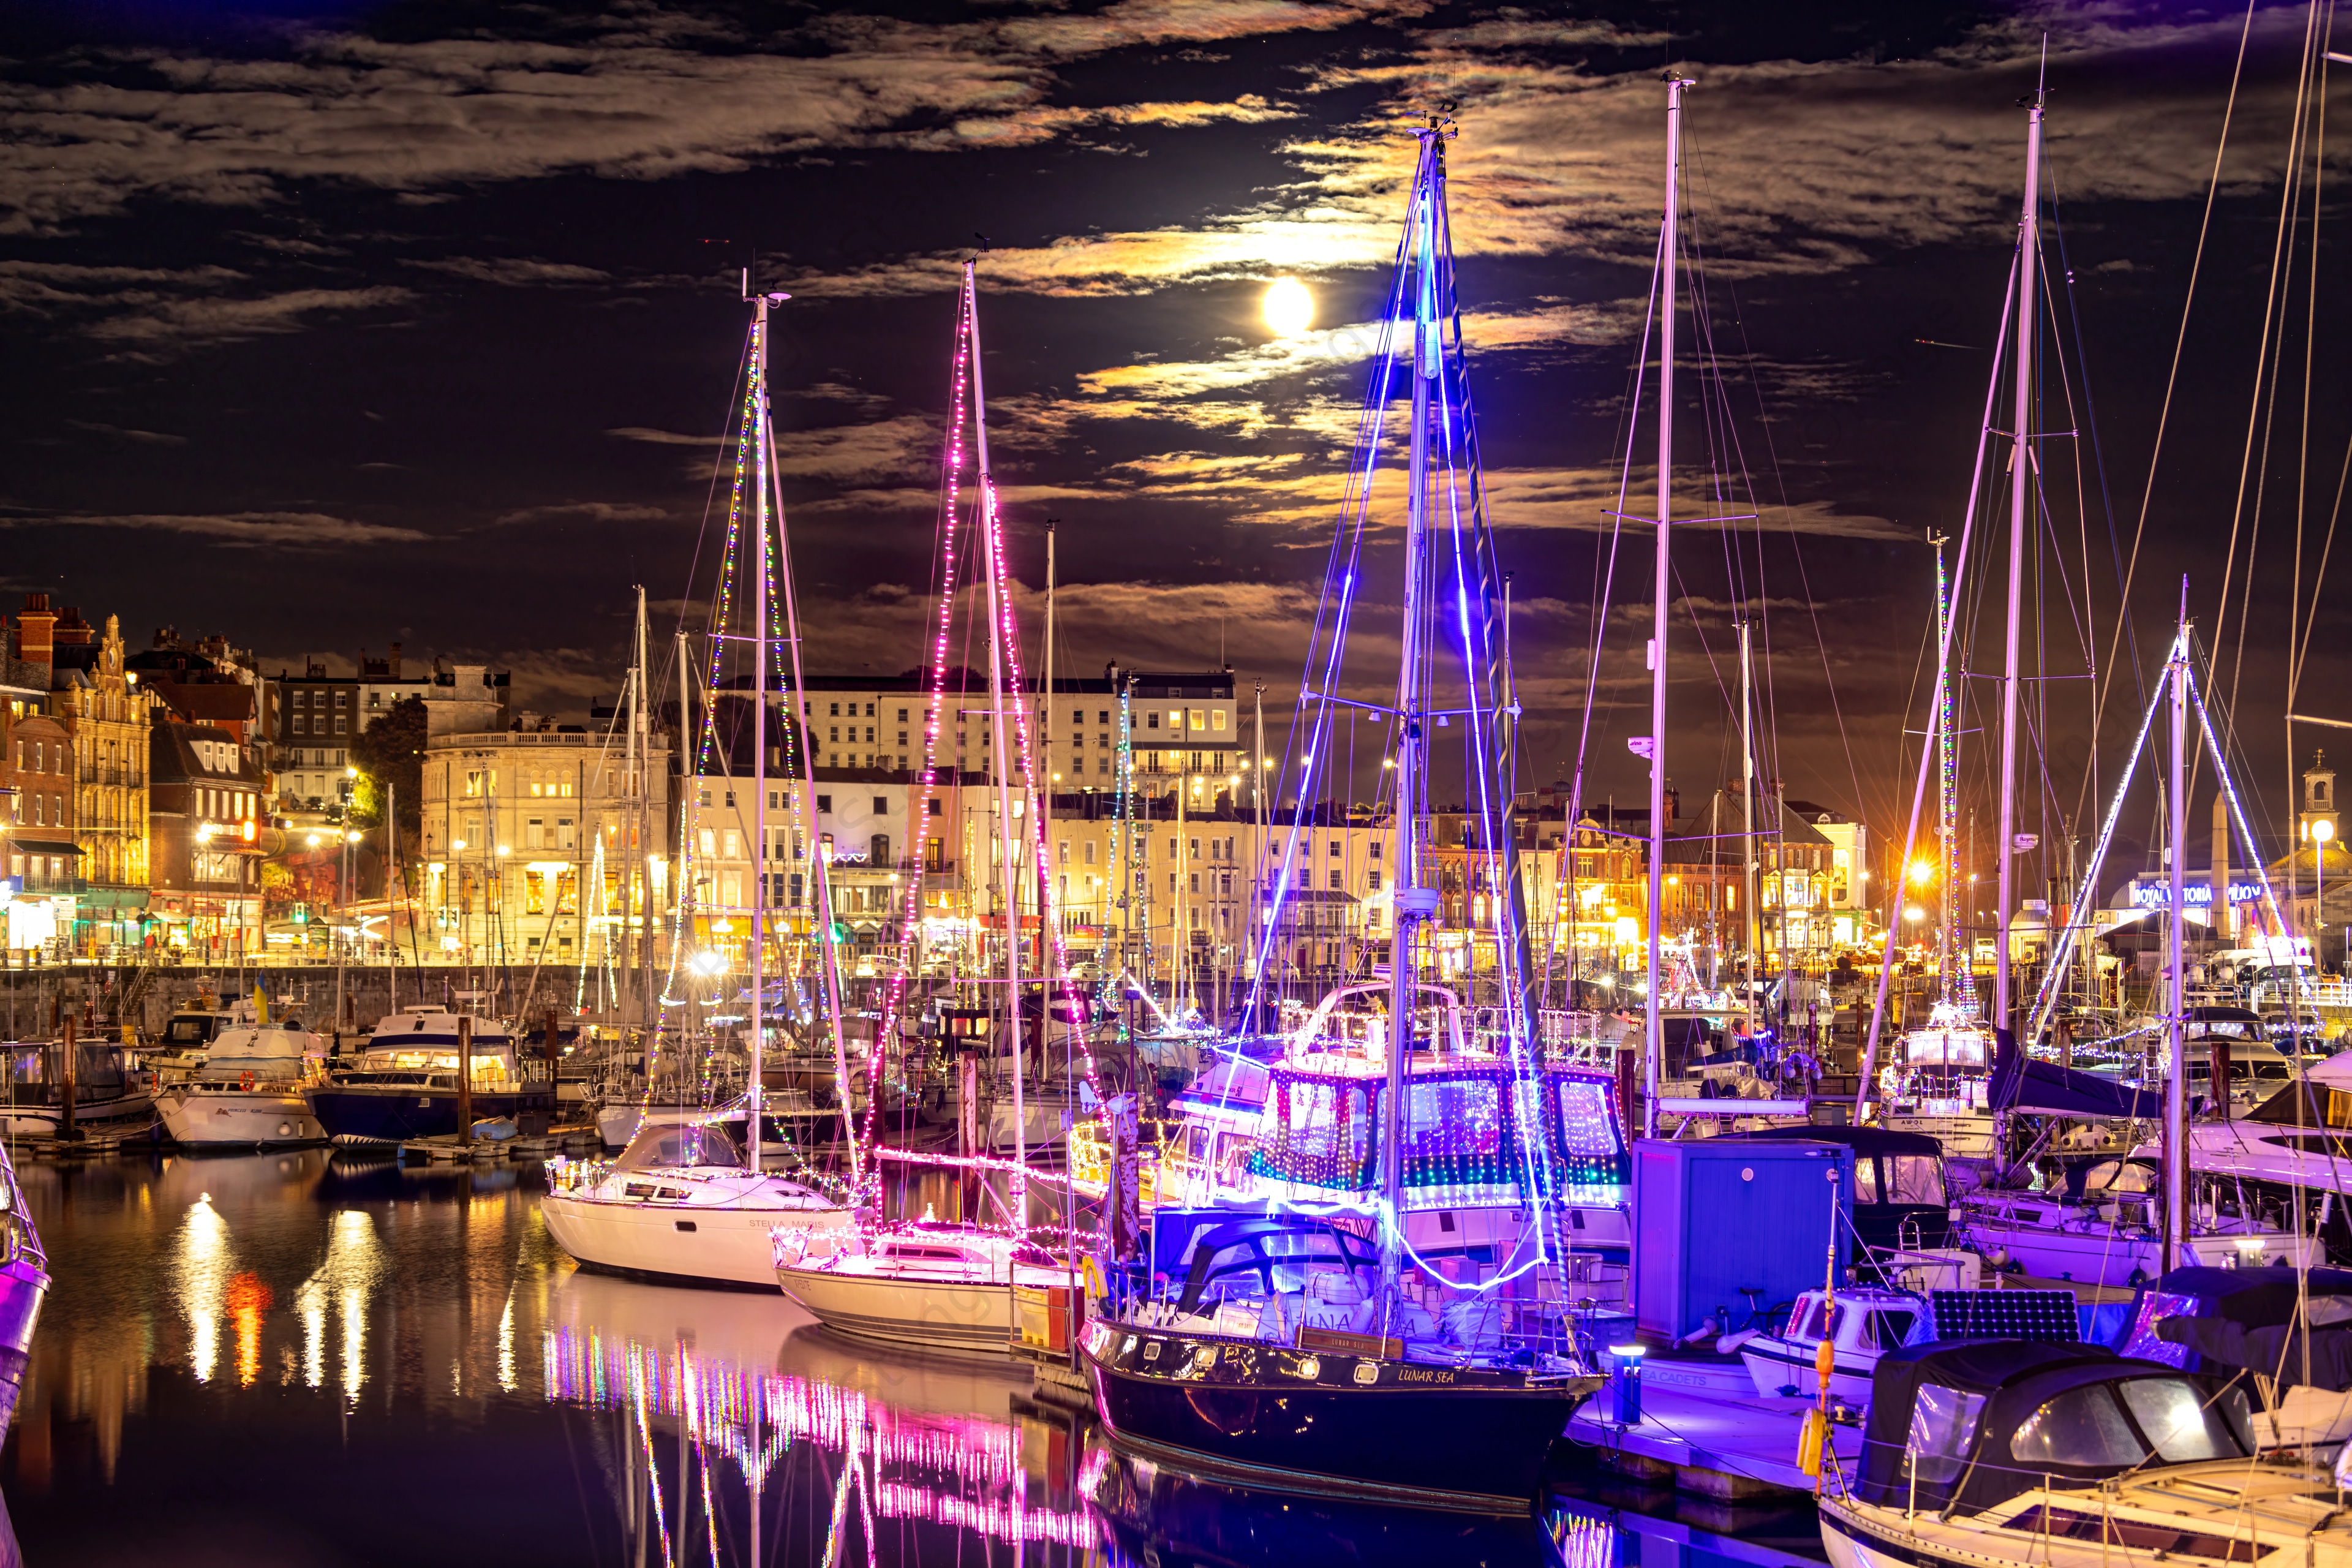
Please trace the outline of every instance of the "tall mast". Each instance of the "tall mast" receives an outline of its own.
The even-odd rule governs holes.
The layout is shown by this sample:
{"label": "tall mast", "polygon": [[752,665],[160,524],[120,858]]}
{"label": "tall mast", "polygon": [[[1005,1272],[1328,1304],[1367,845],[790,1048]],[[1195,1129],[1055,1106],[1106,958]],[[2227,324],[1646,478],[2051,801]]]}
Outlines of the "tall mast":
{"label": "tall mast", "polygon": [[2021,610],[2029,510],[2032,497],[2032,354],[2037,321],[2035,269],[2038,247],[2038,187],[2044,112],[2039,89],[2030,110],[2026,178],[2019,235],[2012,447],[2011,467],[2011,536],[2007,588],[1999,815],[1997,937],[1993,1023],[2000,1028],[2011,1025],[2011,930],[2014,903],[2015,806]]}
{"label": "tall mast", "polygon": [[[992,699],[990,708],[1002,864],[1001,875],[1005,937],[1006,1013],[1013,1059],[1013,1094],[1016,1162],[1025,1167],[1026,1154],[1020,981],[1021,966],[1016,858],[1018,843],[1011,805],[1005,704],[1022,698],[1005,689],[1003,668],[1005,614],[1000,600],[1000,578],[1003,572],[986,432],[982,344],[976,314],[976,258],[964,265],[964,288],[971,351],[977,476],[980,488],[980,517],[984,543]],[[1024,1211],[1014,1215],[1016,1231],[1026,1226]]]}
{"label": "tall mast", "polygon": [[[643,585],[636,587],[635,698],[632,715],[637,759],[632,787],[636,872],[646,878],[641,903],[642,939],[635,950],[635,983],[640,993],[638,1017],[650,1020],[656,1013],[651,947],[653,926],[649,855],[653,820],[649,792],[650,730],[644,712],[650,679],[647,614]],[[685,734],[686,710],[681,708],[680,734]]]}
{"label": "tall mast", "polygon": [[[773,470],[770,388],[768,384],[770,296],[761,293],[755,300],[754,374],[759,494],[752,512],[758,541],[753,558],[753,595],[755,675],[753,804],[754,889],[751,924],[750,1080],[748,1087],[748,1167],[755,1175],[760,1171],[763,1100],[763,991],[766,926],[766,700],[771,650],[769,586],[771,563],[767,498]],[[878,1081],[869,1092],[880,1094]]]}
{"label": "tall mast", "polygon": [[1687,81],[1668,77],[1666,180],[1659,272],[1662,293],[1657,475],[1656,550],[1653,637],[1650,643],[1652,700],[1647,946],[1648,975],[1645,1000],[1645,1057],[1644,1136],[1654,1136],[1663,1047],[1661,1008],[1664,861],[1665,841],[1666,695],[1671,561],[1670,554],[1675,307],[1675,279],[1678,248],[1678,186],[1681,99]]}
{"label": "tall mast", "polygon": [[1936,571],[1938,662],[1935,718],[1938,773],[1938,839],[1941,910],[1939,946],[1943,948],[1942,984],[1944,997],[1973,1015],[1977,1005],[1970,950],[1962,903],[1958,795],[1957,685],[1951,667],[1951,604],[1943,552],[1948,536],[1930,533],[1930,542],[1937,549]]}
{"label": "tall mast", "polygon": [[1412,941],[1430,896],[1421,888],[1418,831],[1423,742],[1422,679],[1423,565],[1427,547],[1430,472],[1428,458],[1433,387],[1442,362],[1436,275],[1435,212],[1445,132],[1435,120],[1417,132],[1421,144],[1412,215],[1413,319],[1410,463],[1397,708],[1399,717],[1396,796],[1399,848],[1391,937],[1390,1022],[1381,1128],[1382,1180],[1381,1274],[1384,1301],[1397,1299],[1402,1270],[1402,1135],[1405,1065],[1412,1045],[1416,979]]}
{"label": "tall mast", "polygon": [[2165,1189],[2162,1266],[2165,1271],[2189,1260],[2185,1246],[2188,1200],[2187,1080],[2185,1037],[2185,900],[2187,683],[2189,675],[2184,584],[2183,619],[2168,660],[2171,715],[2168,841],[2169,867],[2167,1002],[2169,1069],[2167,1081],[2162,1163]]}
{"label": "tall mast", "polygon": [[[1053,935],[1044,930],[1046,908],[1045,879],[1057,872],[1047,858],[1052,841],[1050,830],[1055,781],[1055,752],[1051,738],[1053,727],[1056,567],[1055,555],[1055,521],[1048,518],[1045,524],[1046,545],[1044,647],[1036,743],[1043,787],[1036,792],[1038,858],[1036,868],[1042,951],[1046,954],[1053,952]],[[1050,972],[1041,998],[1040,1050],[1041,1072],[1050,1065],[1050,1038],[1055,1010]],[[1061,905],[1057,899],[1052,902],[1058,916]],[[1050,971],[1051,958],[1043,959],[1044,966]],[[1072,1030],[1066,1025],[1066,1043]]]}
{"label": "tall mast", "polygon": [[637,750],[641,728],[639,716],[644,701],[644,671],[641,659],[634,659],[626,679],[628,712],[625,735],[621,845],[617,847],[620,863],[620,929],[623,946],[620,1021],[624,1037],[635,1012],[640,978],[635,968],[635,936],[631,917],[634,906],[632,871],[641,814],[636,789],[642,768]]}
{"label": "tall mast", "polygon": [[1760,947],[1760,910],[1758,901],[1758,843],[1753,818],[1755,797],[1752,722],[1751,624],[1743,614],[1738,628],[1741,688],[1740,710],[1743,801],[1740,816],[1744,873],[1741,937],[1748,971],[1743,991],[1743,1012],[1751,1036],[1755,1033],[1754,986],[1758,974],[1758,951]]}

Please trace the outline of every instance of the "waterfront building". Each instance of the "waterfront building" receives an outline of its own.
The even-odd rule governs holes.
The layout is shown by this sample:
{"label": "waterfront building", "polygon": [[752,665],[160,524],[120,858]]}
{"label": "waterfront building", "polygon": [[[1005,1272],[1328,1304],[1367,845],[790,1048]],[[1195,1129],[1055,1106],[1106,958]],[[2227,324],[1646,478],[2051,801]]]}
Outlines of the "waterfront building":
{"label": "waterfront building", "polygon": [[72,754],[68,732],[47,710],[53,654],[52,630],[57,619],[46,595],[30,594],[7,635],[0,700],[6,716],[0,741],[0,822],[5,823],[6,858],[5,868],[6,943],[11,951],[58,954],[70,942],[79,874],[80,849],[72,837]]}
{"label": "waterfront building", "polygon": [[505,731],[514,722],[510,706],[511,672],[484,665],[440,664],[409,674],[401,644],[394,642],[382,659],[361,650],[353,675],[331,676],[322,661],[310,660],[299,676],[282,670],[268,682],[268,729],[277,751],[279,809],[338,821],[353,788],[349,752],[352,740],[404,698],[414,697],[425,702],[428,736]]}
{"label": "waterfront building", "polygon": [[157,714],[150,729],[149,810],[150,914],[156,942],[206,961],[240,961],[261,952],[262,860],[267,847],[268,776],[250,746],[224,726],[186,722],[168,714]]}
{"label": "waterfront building", "polygon": [[90,627],[73,607],[67,607],[55,626],[49,713],[66,728],[72,746],[75,784],[71,830],[79,857],[72,949],[93,953],[142,942],[150,898],[148,773],[155,699],[129,668],[118,616],[107,616],[102,628]]}
{"label": "waterfront building", "polygon": [[[1129,670],[1113,661],[1100,679],[1055,678],[1050,701],[1042,694],[1041,677],[1030,676],[1025,686],[1034,743],[1039,746],[1038,786],[1062,794],[1115,790],[1123,711],[1131,717],[1137,788],[1157,793],[1178,787],[1203,809],[1240,773],[1246,757],[1231,668],[1195,672]],[[928,671],[888,677],[814,674],[807,679],[802,706],[818,767],[906,773],[921,765],[929,682]],[[950,710],[942,715],[937,763],[956,772],[994,778],[993,726],[980,698],[990,687],[985,671],[949,671]]]}
{"label": "waterfront building", "polygon": [[621,736],[541,721],[527,729],[431,735],[423,763],[421,885],[411,886],[421,910],[419,962],[626,964],[639,952],[650,963],[661,963],[670,887],[667,838],[671,784],[668,743],[654,736],[646,764],[633,774]]}

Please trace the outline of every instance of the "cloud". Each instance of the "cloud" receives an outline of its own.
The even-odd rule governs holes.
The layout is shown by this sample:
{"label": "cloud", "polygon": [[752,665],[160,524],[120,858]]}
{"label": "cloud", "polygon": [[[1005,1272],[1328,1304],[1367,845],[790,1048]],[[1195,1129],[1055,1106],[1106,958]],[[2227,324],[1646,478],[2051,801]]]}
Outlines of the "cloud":
{"label": "cloud", "polygon": [[133,513],[130,514],[59,513],[23,514],[6,519],[5,526],[15,528],[57,527],[116,529],[175,533],[215,540],[226,547],[320,550],[362,545],[431,542],[434,536],[415,529],[362,521],[315,512],[243,512],[207,514]]}
{"label": "cloud", "polygon": [[1082,125],[1171,126],[1274,120],[1288,113],[1256,98],[1041,112],[1055,66],[1110,49],[1335,28],[1416,7],[1213,0],[1125,0],[1086,16],[1055,12],[928,26],[881,16],[822,14],[796,31],[761,36],[649,5],[627,8],[550,37],[390,38],[322,30],[289,32],[272,56],[241,59],[137,49],[82,49],[1,83],[0,232],[50,233],[152,198],[256,208],[279,200],[298,184],[339,182],[384,188],[413,203],[450,199],[452,186],[574,171],[628,180],[740,171],[757,161],[836,149],[887,146],[925,150],[1023,143]]}
{"label": "cloud", "polygon": [[59,322],[83,337],[130,348],[147,358],[176,349],[302,331],[318,316],[379,310],[405,303],[415,297],[409,289],[385,285],[344,289],[312,288],[258,294],[230,292],[253,284],[247,274],[215,265],[176,269],[0,259],[0,310]]}
{"label": "cloud", "polygon": [[555,286],[611,281],[612,274],[598,268],[575,264],[551,262],[535,258],[487,258],[461,257],[438,259],[403,258],[402,265],[443,273],[481,282],[511,287]]}
{"label": "cloud", "polygon": [[598,501],[575,501],[531,506],[506,512],[494,520],[496,527],[557,521],[581,521],[597,523],[656,522],[671,521],[672,513],[666,508],[655,505]]}
{"label": "cloud", "polygon": [[68,418],[63,422],[72,428],[136,444],[167,446],[186,446],[187,437],[173,434],[124,427],[104,423]]}
{"label": "cloud", "polygon": [[729,437],[715,436],[696,436],[641,426],[624,426],[606,429],[604,434],[617,438],[648,444],[711,448],[726,445]]}

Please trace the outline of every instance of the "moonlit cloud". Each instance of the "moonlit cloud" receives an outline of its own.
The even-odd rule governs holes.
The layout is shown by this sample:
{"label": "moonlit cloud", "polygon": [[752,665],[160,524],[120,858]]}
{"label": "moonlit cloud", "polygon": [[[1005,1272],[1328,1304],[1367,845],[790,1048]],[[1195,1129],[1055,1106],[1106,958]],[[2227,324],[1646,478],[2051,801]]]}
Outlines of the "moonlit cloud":
{"label": "moonlit cloud", "polygon": [[429,542],[434,536],[412,528],[367,522],[316,512],[243,512],[232,514],[59,514],[11,517],[4,524],[13,529],[43,528],[107,529],[173,533],[211,540],[224,547],[304,551],[339,549],[355,546]]}

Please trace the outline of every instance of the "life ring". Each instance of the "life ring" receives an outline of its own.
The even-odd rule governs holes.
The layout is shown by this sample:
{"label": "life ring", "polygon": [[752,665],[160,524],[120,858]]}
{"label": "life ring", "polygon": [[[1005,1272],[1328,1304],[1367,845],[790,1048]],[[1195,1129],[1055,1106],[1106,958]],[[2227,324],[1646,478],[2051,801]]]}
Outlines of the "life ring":
{"label": "life ring", "polygon": [[249,1091],[253,1089],[255,1083],[255,1078],[252,1071],[247,1070],[240,1074],[240,1089]]}

